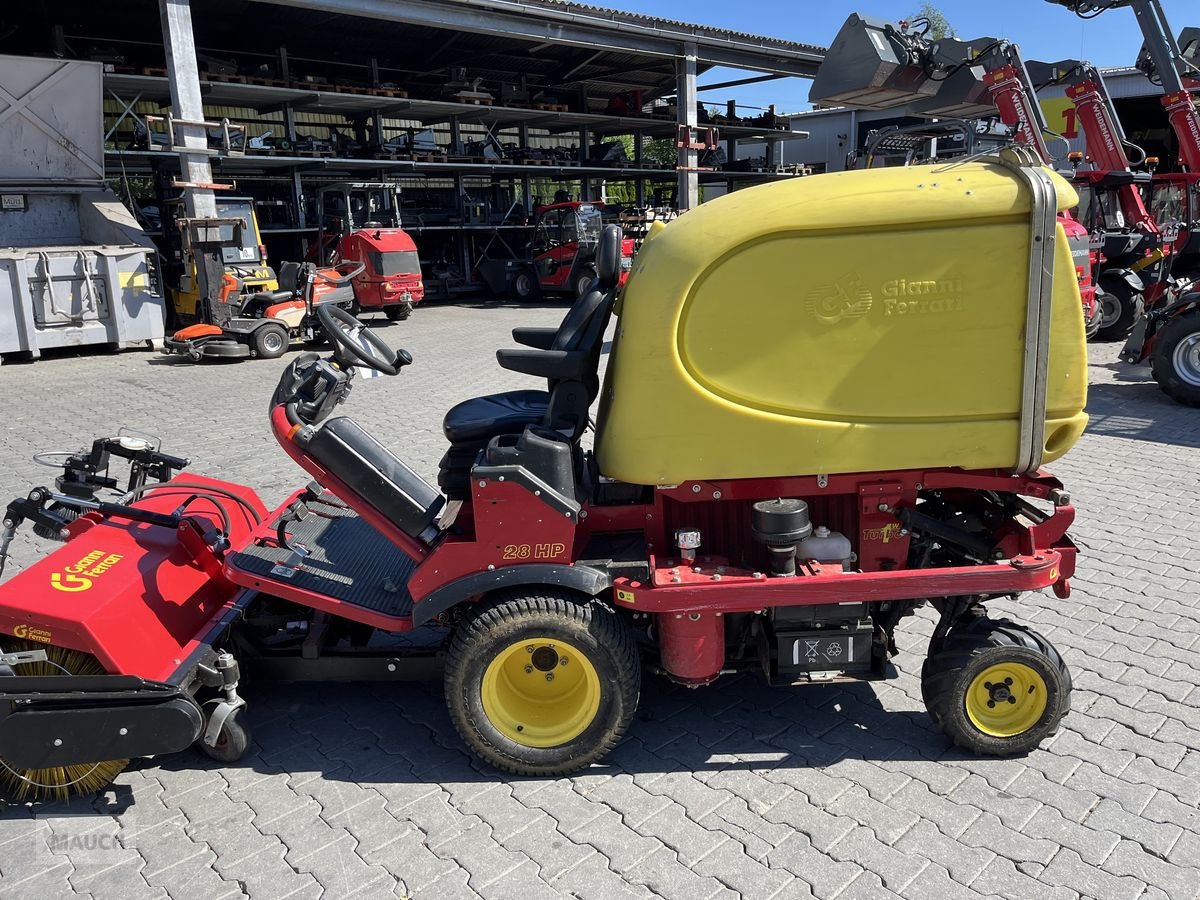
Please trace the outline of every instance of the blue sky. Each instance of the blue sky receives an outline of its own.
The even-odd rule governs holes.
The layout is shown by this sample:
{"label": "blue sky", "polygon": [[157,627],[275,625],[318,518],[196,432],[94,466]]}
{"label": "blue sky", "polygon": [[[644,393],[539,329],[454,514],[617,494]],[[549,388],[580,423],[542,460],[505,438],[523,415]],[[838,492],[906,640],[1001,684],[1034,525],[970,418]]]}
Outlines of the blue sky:
{"label": "blue sky", "polygon": [[[1142,39],[1132,10],[1113,9],[1084,22],[1067,9],[1042,0],[942,0],[936,3],[961,38],[1002,37],[1016,42],[1027,59],[1055,60],[1065,58],[1082,58],[1101,66],[1132,65]],[[590,0],[598,5],[827,46],[849,13],[858,12],[894,21],[916,14],[922,0],[889,0],[823,3],[804,0],[690,0],[686,4],[674,0]],[[789,79],[701,94],[703,101],[720,102],[732,98],[761,107],[773,102],[781,112],[807,109],[807,80]],[[1194,0],[1160,0],[1176,35],[1185,25],[1200,26],[1200,9]],[[745,75],[720,70],[702,78],[701,83],[729,80]]]}

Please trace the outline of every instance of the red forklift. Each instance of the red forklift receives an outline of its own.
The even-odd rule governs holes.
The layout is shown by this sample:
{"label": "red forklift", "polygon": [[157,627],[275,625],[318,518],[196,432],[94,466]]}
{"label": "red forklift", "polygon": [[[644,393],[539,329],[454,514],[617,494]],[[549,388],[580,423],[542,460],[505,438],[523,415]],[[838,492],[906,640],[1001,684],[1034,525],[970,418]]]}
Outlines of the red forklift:
{"label": "red forklift", "polygon": [[401,228],[400,193],[395,184],[383,182],[345,182],[325,185],[318,193],[319,229],[317,241],[309,250],[309,258],[323,265],[353,264],[362,268],[352,281],[357,312],[383,312],[390,321],[406,320],[424,298],[425,292],[418,250],[412,238]]}
{"label": "red forklift", "polygon": [[1134,147],[1145,164],[1145,153],[1128,142],[1100,72],[1092,64],[1078,60],[1064,60],[1053,63],[1029,62],[1028,71],[1041,88],[1061,83],[1074,107],[1076,119],[1085,134],[1089,169],[1081,169],[1083,154],[1070,154],[1076,171],[1073,183],[1081,196],[1078,217],[1091,234],[1097,254],[1094,276],[1100,315],[1097,337],[1105,341],[1125,340],[1145,306],[1155,306],[1169,289],[1172,245],[1165,243],[1159,226],[1144,200],[1143,193],[1152,180],[1150,171],[1134,172],[1125,147]]}
{"label": "red forklift", "polygon": [[[517,270],[513,276],[510,290],[516,299],[525,300],[541,294],[566,294],[577,298],[586,294],[596,276],[596,255],[601,231],[607,221],[605,204],[600,202],[568,201],[544,206],[537,211],[533,237],[530,243],[531,262]],[[631,268],[635,247],[635,241],[626,237],[622,242],[621,269],[622,285]]]}
{"label": "red forklift", "polygon": [[1151,183],[1151,210],[1157,210],[1174,258],[1169,273],[1176,283],[1152,302],[1147,301],[1119,356],[1130,365],[1149,361],[1153,377],[1165,393],[1184,405],[1200,406],[1200,296],[1195,280],[1200,271],[1196,252],[1200,247],[1193,243],[1196,219],[1190,218],[1186,223],[1176,219],[1182,214],[1191,215],[1196,209],[1196,192],[1200,183],[1200,113],[1192,92],[1200,88],[1200,34],[1185,32],[1189,56],[1183,53],[1173,34],[1159,0],[1048,0],[1086,19],[1116,7],[1131,7],[1145,40],[1136,64],[1163,91],[1161,101],[1179,144],[1179,161],[1184,172],[1155,174]]}
{"label": "red forklift", "polygon": [[[1200,28],[1187,27],[1181,30],[1175,47],[1168,50],[1171,54],[1178,50],[1178,59],[1186,71],[1181,80],[1186,92],[1166,91],[1162,100],[1177,141],[1181,171],[1154,172],[1149,201],[1153,212],[1158,216],[1168,240],[1174,242],[1172,274],[1181,292],[1200,286],[1200,116],[1191,95],[1200,90]],[[1144,46],[1135,65],[1153,81],[1158,82],[1156,58]]]}

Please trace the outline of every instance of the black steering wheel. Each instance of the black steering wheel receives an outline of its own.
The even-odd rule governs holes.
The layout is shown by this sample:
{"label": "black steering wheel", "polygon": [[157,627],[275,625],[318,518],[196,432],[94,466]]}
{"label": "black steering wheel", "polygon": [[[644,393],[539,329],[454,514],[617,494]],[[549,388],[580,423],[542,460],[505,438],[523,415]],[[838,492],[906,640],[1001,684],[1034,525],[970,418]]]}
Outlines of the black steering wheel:
{"label": "black steering wheel", "polygon": [[340,356],[342,351],[352,359],[353,363],[375,370],[387,375],[396,375],[401,367],[412,362],[412,356],[405,350],[394,350],[376,334],[355,317],[336,304],[326,303],[317,307],[317,314],[323,328]]}

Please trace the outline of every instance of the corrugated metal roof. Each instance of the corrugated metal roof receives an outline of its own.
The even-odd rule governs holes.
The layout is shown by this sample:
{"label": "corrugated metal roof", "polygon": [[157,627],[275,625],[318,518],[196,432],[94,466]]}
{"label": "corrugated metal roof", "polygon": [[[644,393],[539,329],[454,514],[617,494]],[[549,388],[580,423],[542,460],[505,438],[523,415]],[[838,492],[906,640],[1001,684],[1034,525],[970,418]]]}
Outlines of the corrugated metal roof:
{"label": "corrugated metal roof", "polygon": [[511,11],[515,8],[536,9],[580,15],[592,19],[643,26],[651,30],[664,31],[718,40],[728,40],[752,44],[782,51],[809,54],[825,54],[826,48],[820,46],[714,26],[710,26],[574,2],[570,0],[442,0],[447,2],[465,5],[482,6]]}

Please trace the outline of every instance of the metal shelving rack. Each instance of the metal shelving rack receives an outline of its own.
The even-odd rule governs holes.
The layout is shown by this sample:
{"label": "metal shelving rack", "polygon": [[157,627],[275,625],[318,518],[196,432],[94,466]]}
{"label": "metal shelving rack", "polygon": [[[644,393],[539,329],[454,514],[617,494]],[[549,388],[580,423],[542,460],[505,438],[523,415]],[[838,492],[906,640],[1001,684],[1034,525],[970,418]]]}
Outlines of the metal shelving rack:
{"label": "metal shelving rack", "polygon": [[[738,141],[765,144],[767,165],[760,171],[718,171],[702,167],[694,144],[681,145],[675,167],[642,161],[643,141],[702,133],[696,112],[697,75],[713,66],[731,65],[767,73],[732,85],[794,75],[812,76],[823,55],[822,48],[549,0],[415,0],[382,4],[368,0],[261,0],[248,5],[242,28],[220,19],[223,0],[201,5],[182,0],[120,0],[118,5],[147,12],[158,6],[165,63],[160,68],[148,21],[127,15],[123,32],[106,23],[106,11],[67,0],[45,16],[62,15],[62,6],[78,7],[65,46],[91,32],[114,47],[129,46],[130,65],[114,65],[105,77],[109,175],[114,178],[182,170],[186,202],[202,201],[210,182],[236,183],[238,193],[259,194],[291,209],[290,218],[263,227],[279,257],[294,255],[315,226],[306,203],[321,183],[340,180],[397,180],[412,194],[453,193],[455,208],[405,219],[420,243],[434,244],[470,278],[473,252],[486,235],[502,245],[518,242],[538,189],[567,185],[579,199],[598,199],[603,184],[624,183],[639,208],[656,192],[674,194],[681,209],[696,203],[700,184],[735,186],[791,176],[772,167],[775,147],[796,133],[776,128],[721,123],[719,134],[728,158],[735,159]],[[266,125],[295,144],[301,132],[336,121],[346,134],[368,123],[373,138],[409,128],[434,128],[442,154],[378,158],[310,153],[209,150],[205,130],[194,123],[224,116],[259,130]],[[432,73],[455,57],[456,42],[471,70],[498,81],[560,82],[557,95],[571,104],[486,105],[429,98]],[[466,158],[462,142],[485,132],[509,134],[521,147],[575,144],[580,155],[574,161]],[[134,119],[170,111],[179,126],[168,149],[130,149],[124,133]],[[628,88],[648,102],[669,95],[677,98],[672,115],[613,115],[595,109],[596,100]],[[632,135],[633,159],[621,165],[588,165],[589,150],[597,140]],[[222,76],[201,70],[200,60],[217,56],[236,61],[242,71],[266,64],[273,77]],[[313,25],[364,51],[351,57],[312,39]],[[280,24],[271,37],[282,50],[251,44],[245,36],[262,32],[250,18]],[[350,71],[360,87],[334,83],[332,74]],[[481,216],[475,209],[477,197],[501,199]],[[329,77],[327,83],[305,83],[314,70]],[[423,47],[402,57],[391,48],[395,46]],[[425,81],[413,90],[408,78]]]}

